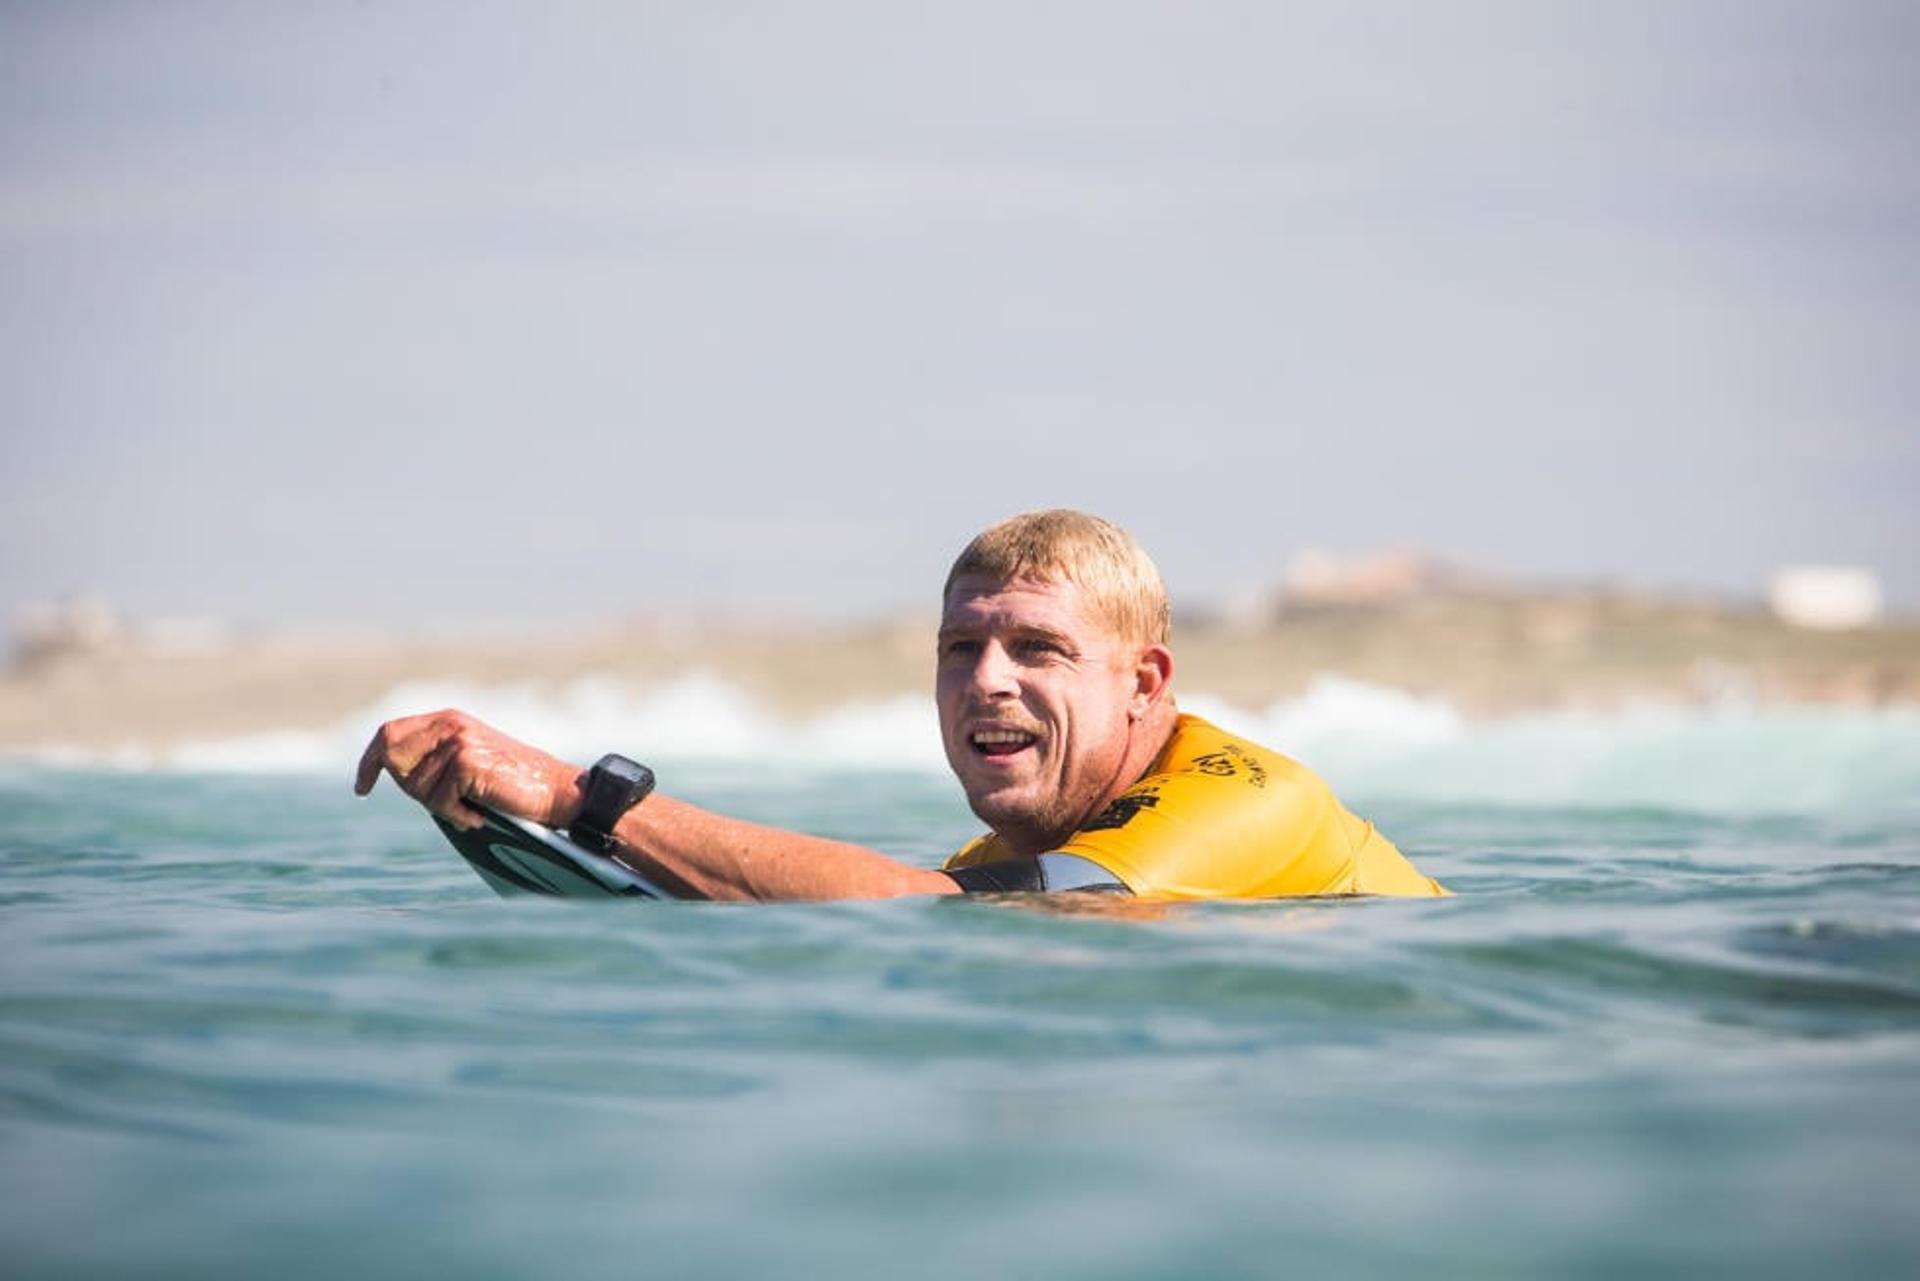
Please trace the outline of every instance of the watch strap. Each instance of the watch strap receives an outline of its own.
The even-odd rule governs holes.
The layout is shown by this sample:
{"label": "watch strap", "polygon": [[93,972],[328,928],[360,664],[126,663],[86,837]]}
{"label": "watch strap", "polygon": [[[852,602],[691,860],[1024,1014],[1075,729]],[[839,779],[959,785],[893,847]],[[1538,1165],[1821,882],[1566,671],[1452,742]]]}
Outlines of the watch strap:
{"label": "watch strap", "polygon": [[650,768],[623,756],[610,753],[599,760],[589,772],[581,809],[567,832],[575,842],[596,853],[609,854],[617,843],[612,834],[621,817],[651,793],[655,785],[655,776]]}

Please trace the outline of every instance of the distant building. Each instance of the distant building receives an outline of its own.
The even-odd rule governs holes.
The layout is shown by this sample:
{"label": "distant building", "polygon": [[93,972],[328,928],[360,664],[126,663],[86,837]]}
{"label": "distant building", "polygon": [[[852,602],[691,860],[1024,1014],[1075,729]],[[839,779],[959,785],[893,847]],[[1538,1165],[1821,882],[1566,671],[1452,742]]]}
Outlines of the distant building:
{"label": "distant building", "polygon": [[1488,587],[1485,578],[1421,551],[1399,549],[1347,555],[1309,548],[1298,552],[1289,563],[1283,581],[1282,602],[1289,605],[1383,605],[1411,598]]}
{"label": "distant building", "polygon": [[15,665],[27,668],[77,659],[90,659],[138,652],[151,657],[179,658],[207,656],[223,652],[233,644],[233,630],[226,622],[207,618],[171,618],[131,624],[102,596],[87,594],[60,601],[35,601],[23,606],[13,619],[12,658]]}
{"label": "distant building", "polygon": [[121,644],[127,631],[117,611],[102,597],[83,594],[63,602],[34,601],[27,604],[18,612],[13,625],[14,658],[23,666],[69,657],[102,653]]}
{"label": "distant building", "polygon": [[1842,630],[1869,626],[1880,622],[1884,612],[1884,597],[1878,577],[1871,569],[1846,566],[1782,566],[1772,575],[1768,600],[1775,615],[1789,625],[1820,630]]}

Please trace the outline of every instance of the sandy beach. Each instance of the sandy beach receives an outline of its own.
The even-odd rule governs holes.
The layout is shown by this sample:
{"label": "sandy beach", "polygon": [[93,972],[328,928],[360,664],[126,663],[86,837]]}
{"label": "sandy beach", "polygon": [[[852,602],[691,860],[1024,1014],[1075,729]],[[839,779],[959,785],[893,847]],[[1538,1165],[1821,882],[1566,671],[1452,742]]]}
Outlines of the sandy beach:
{"label": "sandy beach", "polygon": [[[108,641],[16,656],[0,681],[0,750],[26,751],[53,746],[93,750],[135,745],[160,751],[185,741],[336,724],[405,682],[553,686],[596,675],[642,691],[700,673],[732,683],[775,715],[800,719],[847,703],[928,689],[934,620],[931,614],[843,626],[652,619],[578,630],[421,637],[245,635],[189,650],[143,643],[137,628]],[[1376,605],[1293,607],[1258,619],[1184,618],[1176,623],[1177,688],[1259,708],[1298,694],[1326,674],[1449,701],[1468,718],[1550,709],[1614,709],[1630,705],[1819,704],[1864,708],[1920,704],[1920,626],[1912,622],[1828,633],[1786,626],[1759,609],[1594,592],[1553,594],[1462,593]]]}

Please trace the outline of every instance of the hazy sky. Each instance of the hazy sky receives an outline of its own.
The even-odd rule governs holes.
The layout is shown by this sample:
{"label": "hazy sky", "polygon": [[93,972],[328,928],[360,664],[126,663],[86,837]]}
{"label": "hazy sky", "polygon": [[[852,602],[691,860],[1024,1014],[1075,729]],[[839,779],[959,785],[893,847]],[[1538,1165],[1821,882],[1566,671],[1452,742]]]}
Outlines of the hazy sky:
{"label": "hazy sky", "polygon": [[1416,544],[1519,575],[1602,577],[1752,593],[1781,561],[1867,562],[1908,605],[1920,588],[1920,5],[1827,3],[953,4],[348,5],[8,3],[0,20],[0,608],[91,587],[139,613],[397,622],[603,614],[688,605],[840,612],[930,604],[950,554],[978,524],[1026,506],[1083,505],[1133,527],[1189,602],[1270,583],[1295,548]]}

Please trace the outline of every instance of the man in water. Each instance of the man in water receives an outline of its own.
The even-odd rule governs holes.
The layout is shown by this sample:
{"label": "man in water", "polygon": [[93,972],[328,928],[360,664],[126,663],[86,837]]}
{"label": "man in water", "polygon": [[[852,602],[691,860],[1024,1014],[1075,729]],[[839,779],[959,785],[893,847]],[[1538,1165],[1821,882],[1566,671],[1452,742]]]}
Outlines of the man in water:
{"label": "man in water", "polygon": [[727,818],[653,791],[651,771],[617,755],[583,771],[453,710],[389,721],[378,730],[360,762],[355,791],[367,794],[383,769],[410,795],[448,823],[470,830],[484,821],[474,803],[560,829],[687,898],[813,900],[975,892],[1083,890],[1165,899],[1250,898],[1327,894],[1444,895],[1368,823],[1346,810],[1317,776],[1296,762],[1178,711],[1173,698],[1168,599],[1157,568],[1127,533],[1095,516],[1057,510],[1018,515],[981,533],[961,552],[946,581],[937,647],[936,697],[945,752],[974,812],[991,830],[932,871],[860,846]]}

